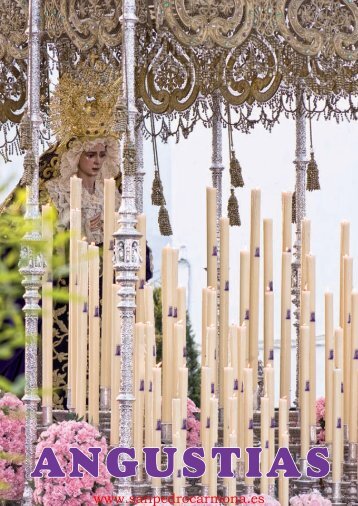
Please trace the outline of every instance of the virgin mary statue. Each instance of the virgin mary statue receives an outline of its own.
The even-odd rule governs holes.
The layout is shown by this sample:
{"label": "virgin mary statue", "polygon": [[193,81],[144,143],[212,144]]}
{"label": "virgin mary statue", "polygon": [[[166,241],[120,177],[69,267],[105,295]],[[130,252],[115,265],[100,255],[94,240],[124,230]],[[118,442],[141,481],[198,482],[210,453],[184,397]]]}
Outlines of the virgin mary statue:
{"label": "virgin mary statue", "polygon": [[[118,80],[101,87],[93,81],[89,82],[84,79],[75,81],[71,76],[63,75],[60,80],[51,103],[51,123],[58,142],[41,156],[39,172],[40,178],[40,204],[51,203],[57,211],[57,230],[68,230],[70,222],[70,178],[75,175],[82,179],[82,235],[90,243],[101,245],[103,240],[104,179],[114,178],[116,182],[115,206],[119,210],[120,200],[120,175],[118,117],[118,92],[120,85]],[[54,407],[63,407],[65,403],[67,380],[68,305],[57,303],[54,308],[53,346],[54,352]],[[9,361],[0,361],[0,374],[7,376],[11,380],[23,370],[24,356],[23,349],[19,349]],[[68,286],[68,278],[62,276],[57,282],[61,286]],[[5,202],[4,209],[14,203],[14,193]],[[147,271],[147,280],[152,276]]]}

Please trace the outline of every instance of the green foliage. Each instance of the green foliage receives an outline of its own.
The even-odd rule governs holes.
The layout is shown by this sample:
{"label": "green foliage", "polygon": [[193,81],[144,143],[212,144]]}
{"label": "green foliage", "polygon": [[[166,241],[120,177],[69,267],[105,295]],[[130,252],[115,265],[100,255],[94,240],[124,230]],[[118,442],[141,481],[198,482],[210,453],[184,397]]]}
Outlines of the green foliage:
{"label": "green foliage", "polygon": [[[186,358],[188,370],[188,395],[195,403],[199,408],[200,404],[200,375],[199,352],[195,341],[195,337],[190,320],[189,314],[187,311],[186,324],[186,350],[187,356]],[[161,292],[161,288],[157,287],[153,291],[154,306],[155,326],[157,353],[157,362],[162,362],[162,313]]]}
{"label": "green foliage", "polygon": [[186,326],[186,348],[187,358],[186,356],[189,379],[188,380],[188,395],[191,400],[195,403],[197,407],[200,407],[200,383],[201,377],[200,372],[199,353],[197,345],[195,341],[195,337],[190,320],[189,314],[187,311]]}
{"label": "green foliage", "polygon": [[[41,223],[31,220],[24,220],[25,191],[20,189],[15,192],[13,197],[6,207],[6,211],[0,214],[0,360],[10,359],[16,349],[25,345],[24,314],[22,310],[24,303],[23,297],[24,289],[22,283],[23,277],[19,271],[20,251],[21,245],[27,245],[36,253],[42,253],[46,256],[48,244],[43,241],[31,241],[31,234],[35,229],[41,234]],[[68,274],[68,267],[65,260],[66,256],[65,252],[68,241],[68,232],[55,233],[53,245],[55,253],[52,257],[52,267],[54,279]],[[24,378],[19,376],[13,384],[5,378],[0,376],[0,390],[11,392],[18,396],[22,395],[24,387]],[[55,302],[68,302],[68,290],[59,285],[54,288],[52,295]],[[51,218],[53,226],[56,218],[54,211]]]}

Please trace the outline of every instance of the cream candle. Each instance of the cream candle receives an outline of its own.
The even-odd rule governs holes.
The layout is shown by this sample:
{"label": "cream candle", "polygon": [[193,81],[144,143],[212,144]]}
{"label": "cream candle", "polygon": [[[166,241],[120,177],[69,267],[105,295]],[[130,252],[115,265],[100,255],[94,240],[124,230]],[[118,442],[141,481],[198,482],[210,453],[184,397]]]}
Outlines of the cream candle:
{"label": "cream candle", "polygon": [[217,233],[216,202],[216,189],[208,187],[206,188],[207,218],[206,216],[207,224],[207,285],[216,288],[217,286],[217,253],[218,249],[217,238]]}
{"label": "cream candle", "polygon": [[344,328],[344,256],[349,256],[350,246],[350,223],[344,220],[341,224],[340,247],[340,327]]}
{"label": "cream candle", "polygon": [[224,386],[224,368],[227,363],[228,355],[228,344],[229,310],[229,219],[225,217],[221,217],[219,222],[220,230],[220,301],[219,324],[219,341],[218,345],[219,353],[218,369],[219,377],[219,403],[220,409],[223,405]]}
{"label": "cream candle", "polygon": [[281,348],[280,371],[280,397],[287,397],[288,406],[290,406],[291,384],[291,253],[287,252],[282,252],[282,267],[281,290]]}
{"label": "cream candle", "polygon": [[76,398],[77,415],[86,419],[87,376],[87,354],[88,332],[88,249],[88,245],[86,241],[78,241],[79,288],[78,292],[79,298],[80,311],[78,317],[78,343],[77,347],[78,351],[77,358],[77,370],[76,383],[77,387]]}
{"label": "cream candle", "polygon": [[344,419],[346,424],[349,424],[350,412],[350,387],[352,354],[351,341],[351,315],[352,311],[351,302],[351,297],[353,286],[353,258],[348,256],[344,256],[343,259],[344,287],[344,313],[343,336],[343,372],[344,394]]}
{"label": "cream candle", "polygon": [[[121,361],[121,348],[120,325],[121,325],[120,312],[117,306],[119,302],[118,289],[118,285],[112,283],[112,299],[111,338],[111,408],[110,429],[111,427],[110,436],[110,444],[114,446],[119,445],[119,405],[117,399],[120,387]],[[94,357],[98,365],[98,355]]]}
{"label": "cream candle", "polygon": [[274,359],[274,291],[266,291],[264,294],[264,365],[272,364]]}
{"label": "cream candle", "polygon": [[[240,254],[240,308],[239,321],[240,325],[246,324],[248,327],[249,323],[250,288],[250,253],[247,251],[241,251]],[[247,347],[247,355],[248,353],[248,345]]]}
{"label": "cream candle", "polygon": [[265,396],[261,398],[261,416],[260,420],[261,432],[261,446],[262,450],[261,457],[261,463],[260,470],[262,474],[260,481],[260,494],[268,494],[268,479],[266,475],[269,470],[269,438],[270,416],[270,405],[269,398]]}
{"label": "cream candle", "polygon": [[354,291],[352,294],[352,302],[351,300],[352,312],[351,337],[351,370],[350,393],[350,416],[349,437],[349,441],[353,443],[358,443],[358,292]]}
{"label": "cream candle", "polygon": [[[248,448],[253,446],[253,368],[245,368],[244,371],[244,448]],[[253,478],[247,477],[246,475],[248,468],[248,457],[245,453],[245,485],[253,485]]]}
{"label": "cream candle", "polygon": [[98,428],[99,424],[99,362],[98,358],[100,353],[100,327],[99,304],[99,248],[92,243],[88,248],[89,274],[89,300],[88,307],[89,329],[89,379],[88,406],[89,422]]}
{"label": "cream candle", "polygon": [[309,358],[310,370],[309,374],[310,388],[310,426],[316,426],[316,326],[315,319],[316,279],[315,281],[316,273],[316,265],[315,256],[311,255],[306,255],[307,283],[308,289],[310,292],[310,321],[309,325],[310,329],[310,345]]}
{"label": "cream candle", "polygon": [[250,239],[250,299],[249,316],[250,320],[249,329],[249,360],[253,370],[253,387],[256,391],[257,382],[258,364],[258,335],[259,313],[259,285],[260,263],[260,227],[261,193],[261,189],[255,189],[251,191],[251,216]]}
{"label": "cream candle", "polygon": [[300,382],[301,397],[302,401],[300,426],[301,430],[300,434],[301,436],[301,458],[306,459],[310,444],[310,391],[309,368],[309,363],[306,357],[309,355],[310,343],[310,330],[308,326],[301,326],[301,334],[302,350],[303,354],[300,358],[301,362],[301,372],[302,374]]}
{"label": "cream candle", "polygon": [[332,423],[333,389],[333,378],[334,356],[334,337],[333,314],[333,292],[326,292],[325,295],[325,409],[326,413],[325,422],[325,438],[328,443],[332,443]]}
{"label": "cream candle", "polygon": [[292,192],[283,192],[282,195],[282,252],[291,252],[292,248]]}
{"label": "cream candle", "polygon": [[104,214],[103,253],[103,266],[102,289],[102,328],[101,351],[101,360],[100,385],[102,390],[111,388],[111,329],[113,312],[111,303],[112,299],[112,284],[114,279],[113,260],[113,234],[115,231],[115,222],[114,218],[115,208],[115,180],[113,178],[104,180]]}
{"label": "cream candle", "polygon": [[332,453],[332,479],[333,483],[340,483],[342,478],[342,454],[343,436],[342,432],[343,428],[342,419],[342,401],[341,397],[342,395],[341,391],[342,387],[342,369],[334,369],[333,372],[333,430]]}

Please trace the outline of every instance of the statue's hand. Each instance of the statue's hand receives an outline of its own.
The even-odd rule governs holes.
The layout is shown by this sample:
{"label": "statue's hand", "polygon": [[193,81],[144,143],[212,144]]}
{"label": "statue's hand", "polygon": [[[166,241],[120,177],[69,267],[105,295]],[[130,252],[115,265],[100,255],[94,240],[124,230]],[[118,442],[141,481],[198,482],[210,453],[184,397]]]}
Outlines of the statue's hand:
{"label": "statue's hand", "polygon": [[101,227],[101,216],[99,213],[98,215],[91,219],[90,220],[90,230],[93,231],[99,230]]}

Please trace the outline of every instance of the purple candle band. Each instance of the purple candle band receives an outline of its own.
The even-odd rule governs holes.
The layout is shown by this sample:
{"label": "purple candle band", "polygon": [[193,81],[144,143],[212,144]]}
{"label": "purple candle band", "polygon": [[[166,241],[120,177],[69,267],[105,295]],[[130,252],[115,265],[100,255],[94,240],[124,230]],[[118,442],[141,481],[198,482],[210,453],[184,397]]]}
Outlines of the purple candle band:
{"label": "purple candle band", "polygon": [[144,391],[144,380],[140,380],[140,384],[139,391]]}
{"label": "purple candle band", "polygon": [[306,381],[305,385],[305,389],[306,393],[308,391],[309,393],[310,389],[310,381]]}
{"label": "purple candle band", "polygon": [[83,312],[86,313],[88,312],[88,307],[87,302],[85,302],[83,308]]}
{"label": "purple candle band", "polygon": [[258,246],[255,250],[255,257],[258,258],[260,257],[260,249]]}
{"label": "purple candle band", "polygon": [[225,291],[229,291],[229,281],[225,281]]}
{"label": "purple candle band", "polygon": [[96,306],[94,312],[94,317],[99,317],[99,308],[100,307]]}
{"label": "purple candle band", "polygon": [[176,318],[178,317],[178,312],[176,307],[174,307],[173,312],[173,317]]}
{"label": "purple candle band", "polygon": [[116,349],[115,354],[116,356],[120,356],[121,354],[121,345],[116,345]]}

